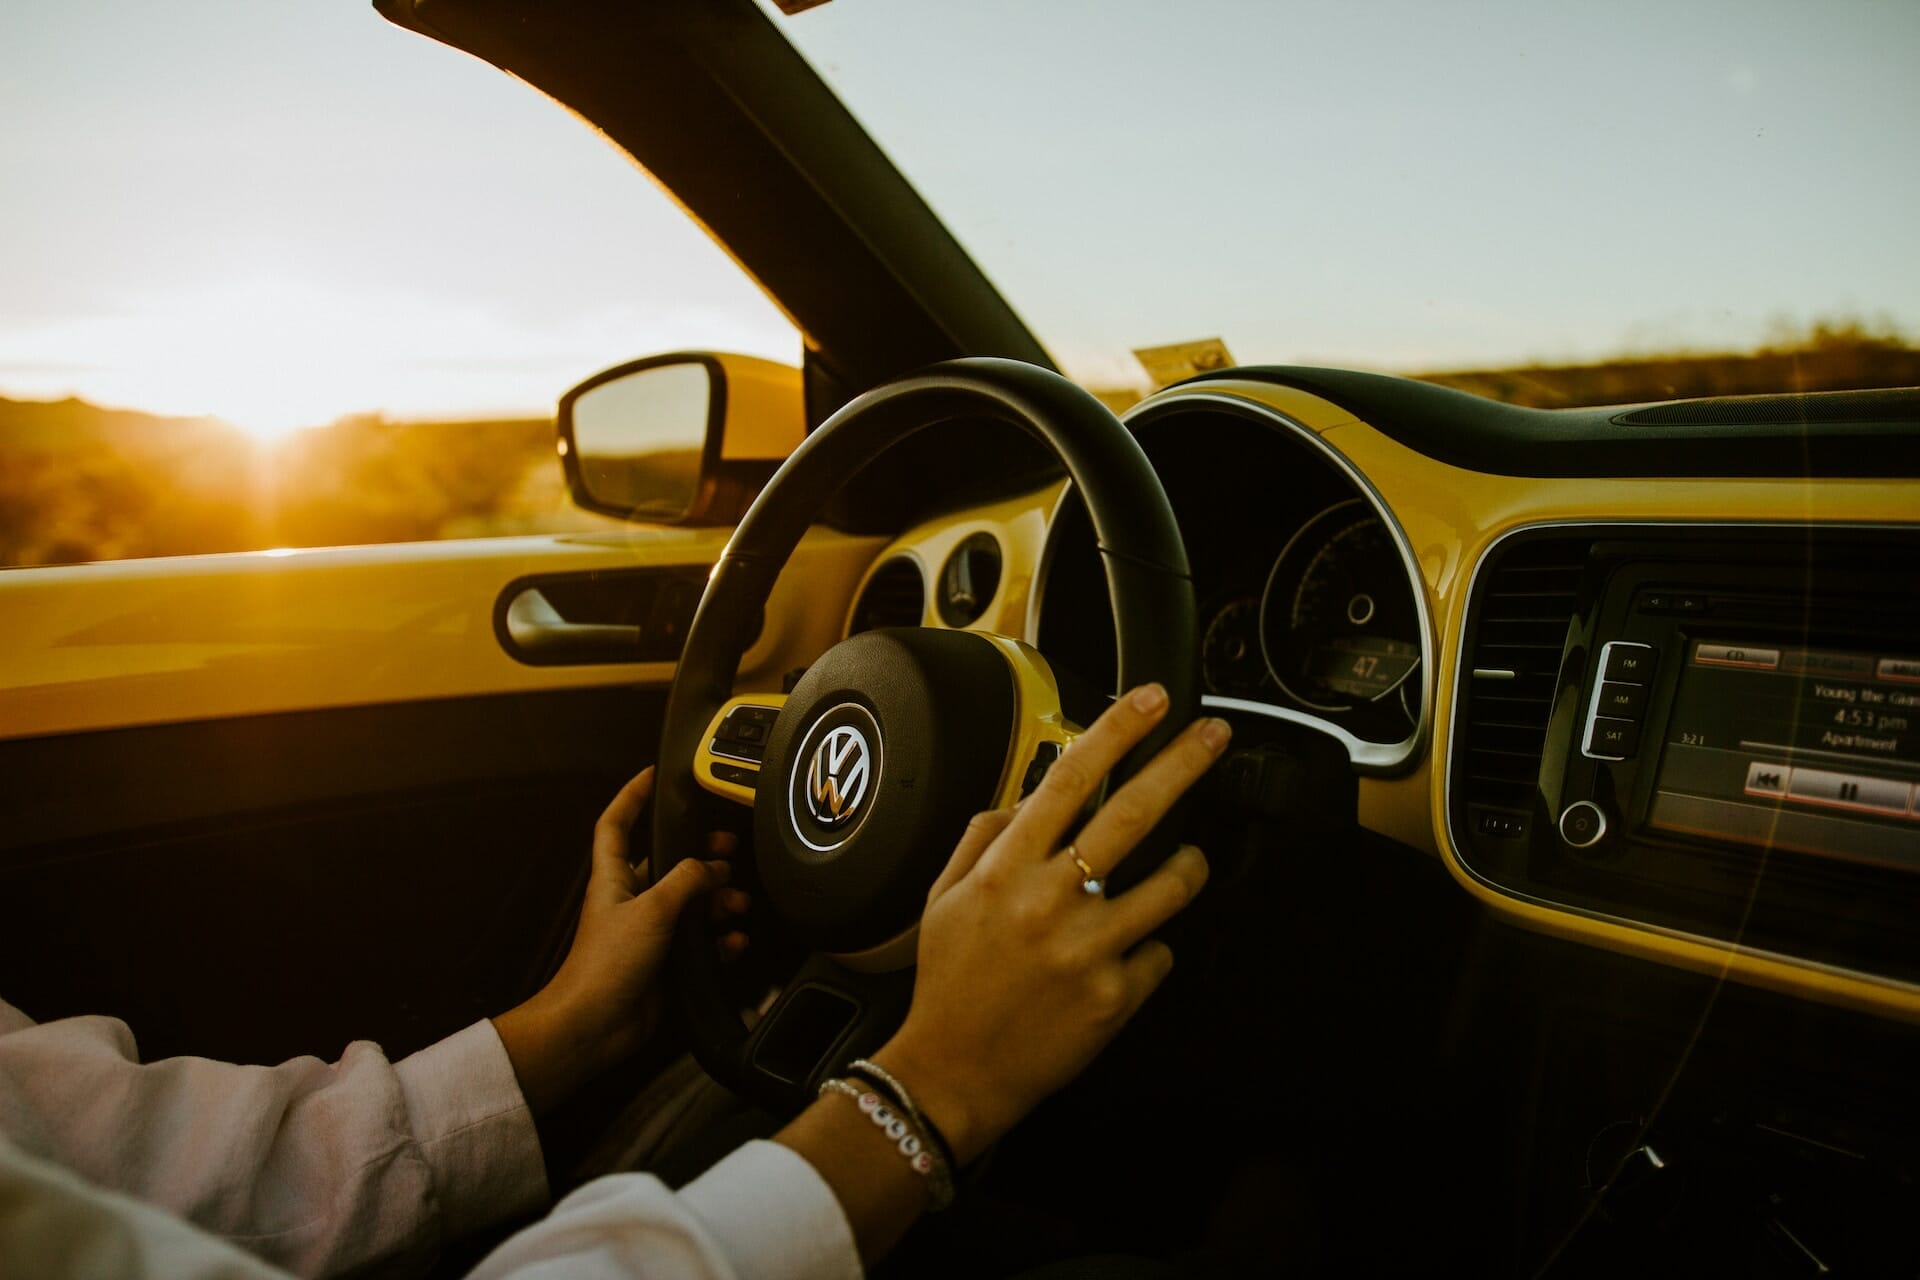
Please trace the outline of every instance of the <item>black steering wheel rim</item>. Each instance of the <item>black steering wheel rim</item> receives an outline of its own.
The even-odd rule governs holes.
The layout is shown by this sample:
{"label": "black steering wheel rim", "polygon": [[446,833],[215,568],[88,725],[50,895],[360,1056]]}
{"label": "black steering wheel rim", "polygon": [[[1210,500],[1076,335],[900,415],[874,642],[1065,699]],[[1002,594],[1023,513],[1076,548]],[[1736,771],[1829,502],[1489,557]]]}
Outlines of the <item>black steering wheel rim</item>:
{"label": "black steering wheel rim", "polygon": [[[701,845],[703,792],[693,775],[693,762],[716,712],[731,697],[740,659],[759,628],[760,613],[781,570],[826,501],[846,478],[910,433],[958,420],[994,419],[1021,427],[1053,451],[1088,510],[1105,570],[1117,634],[1120,689],[1155,680],[1167,687],[1173,710],[1115,773],[1117,779],[1134,772],[1189,721],[1198,709],[1195,602],[1185,549],[1170,505],[1151,464],[1129,432],[1089,393],[1052,371],[1005,359],[972,358],[942,363],[875,389],[849,403],[807,438],[786,461],[747,512],[715,566],[689,631],[669,696],[658,756],[652,827],[653,872],[657,877]],[[771,1081],[749,1064],[750,1031],[727,1000],[710,927],[698,912],[688,912],[676,937],[671,959],[672,981],[682,997],[697,1059],[719,1082],[774,1106],[794,1109],[808,1100],[812,1079]],[[1143,846],[1131,869],[1165,850]],[[1122,886],[1131,878],[1125,865],[1109,882]],[[893,980],[890,996],[903,1002],[900,982]]]}

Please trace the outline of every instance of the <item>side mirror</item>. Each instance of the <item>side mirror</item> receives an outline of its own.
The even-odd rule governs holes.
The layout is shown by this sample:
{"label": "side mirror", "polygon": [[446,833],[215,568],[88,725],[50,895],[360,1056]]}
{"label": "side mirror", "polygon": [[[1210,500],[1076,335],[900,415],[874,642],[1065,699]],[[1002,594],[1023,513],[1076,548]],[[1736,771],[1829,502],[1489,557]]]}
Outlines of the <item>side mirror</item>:
{"label": "side mirror", "polygon": [[631,520],[673,524],[730,524],[736,522],[785,457],[800,443],[806,433],[802,376],[797,368],[753,357],[709,352],[687,352],[650,357],[618,366],[591,377],[562,396],[557,412],[558,448],[573,501],[588,510]]}

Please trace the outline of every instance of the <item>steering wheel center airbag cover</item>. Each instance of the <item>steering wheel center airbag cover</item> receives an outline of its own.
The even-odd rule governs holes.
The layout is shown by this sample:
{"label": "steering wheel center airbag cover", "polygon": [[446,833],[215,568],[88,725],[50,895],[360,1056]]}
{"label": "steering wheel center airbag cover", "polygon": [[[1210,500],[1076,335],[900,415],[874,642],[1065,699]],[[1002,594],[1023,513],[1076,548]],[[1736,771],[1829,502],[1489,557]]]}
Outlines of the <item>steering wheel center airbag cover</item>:
{"label": "steering wheel center airbag cover", "polygon": [[821,853],[831,853],[851,837],[872,807],[864,804],[870,785],[883,768],[878,727],[871,714],[857,702],[840,703],[816,721],[797,752],[788,786],[789,814],[806,847]]}
{"label": "steering wheel center airbag cover", "polygon": [[846,953],[879,944],[910,925],[971,814],[991,804],[1013,740],[1015,697],[1012,676],[996,648],[971,633],[904,628],[868,632],[838,644],[819,659],[795,687],[769,738],[762,777],[777,785],[761,785],[755,807],[755,844],[760,875],[770,901],[804,941],[821,950]]}

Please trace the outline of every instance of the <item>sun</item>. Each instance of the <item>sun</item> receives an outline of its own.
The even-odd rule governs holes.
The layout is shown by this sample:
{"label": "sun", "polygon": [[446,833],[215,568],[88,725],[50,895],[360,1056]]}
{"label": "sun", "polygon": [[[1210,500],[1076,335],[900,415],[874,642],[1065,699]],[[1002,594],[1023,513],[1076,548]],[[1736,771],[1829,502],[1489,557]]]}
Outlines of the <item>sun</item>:
{"label": "sun", "polygon": [[111,371],[111,385],[95,393],[154,412],[219,418],[262,445],[277,444],[302,428],[325,426],[349,414],[374,410],[391,398],[395,383],[392,351],[382,350],[356,319],[352,302],[321,286],[279,275],[265,274],[208,284],[179,294],[142,299],[88,345],[89,362]]}
{"label": "sun", "polygon": [[256,444],[267,446],[277,445],[301,430],[323,424],[319,422],[286,416],[264,417],[239,417],[223,413],[214,414],[234,427]]}

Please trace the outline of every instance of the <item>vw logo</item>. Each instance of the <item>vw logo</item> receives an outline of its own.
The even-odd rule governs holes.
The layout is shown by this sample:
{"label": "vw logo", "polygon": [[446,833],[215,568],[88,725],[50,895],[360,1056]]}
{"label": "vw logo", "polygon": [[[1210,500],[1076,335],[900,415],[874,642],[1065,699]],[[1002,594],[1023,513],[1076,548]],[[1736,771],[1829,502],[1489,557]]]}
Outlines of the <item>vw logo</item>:
{"label": "vw logo", "polygon": [[829,731],[814,751],[806,776],[805,796],[809,812],[816,822],[828,828],[841,825],[855,814],[865,796],[871,774],[871,749],[865,736],[852,725],[841,725]]}

